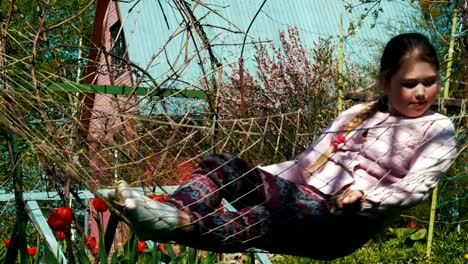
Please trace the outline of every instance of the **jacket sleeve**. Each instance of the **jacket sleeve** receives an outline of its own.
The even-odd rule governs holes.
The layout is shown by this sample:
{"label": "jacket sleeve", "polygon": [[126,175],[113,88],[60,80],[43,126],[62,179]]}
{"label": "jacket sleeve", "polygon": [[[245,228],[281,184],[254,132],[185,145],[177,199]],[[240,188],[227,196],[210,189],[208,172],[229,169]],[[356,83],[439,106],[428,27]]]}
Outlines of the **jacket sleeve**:
{"label": "jacket sleeve", "polygon": [[321,154],[325,153],[331,145],[331,143],[341,131],[344,125],[365,106],[361,104],[360,105],[356,105],[343,112],[331,122],[328,125],[312,144],[304,151],[292,160],[287,161],[266,166],[259,168],[270,173],[300,184],[306,184],[307,175],[304,174],[304,170],[313,162],[319,158]]}
{"label": "jacket sleeve", "polygon": [[393,184],[375,187],[364,191],[365,193],[363,205],[363,211],[370,210],[385,210],[400,207],[410,207],[419,203],[427,199],[431,193],[430,191],[436,186],[440,177],[448,170],[457,154],[454,126],[450,120],[447,119],[434,122],[425,141],[416,152],[407,175]]}

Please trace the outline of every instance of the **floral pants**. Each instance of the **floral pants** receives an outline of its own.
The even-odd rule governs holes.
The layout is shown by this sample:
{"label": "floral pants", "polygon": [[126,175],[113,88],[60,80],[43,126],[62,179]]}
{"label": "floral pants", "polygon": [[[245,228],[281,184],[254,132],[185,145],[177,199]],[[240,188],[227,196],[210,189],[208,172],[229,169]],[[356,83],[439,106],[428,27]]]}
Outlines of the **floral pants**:
{"label": "floral pants", "polygon": [[[189,214],[193,222],[192,231],[183,234],[176,242],[202,249],[220,252],[239,252],[253,247],[274,253],[306,256],[321,259],[329,259],[348,254],[363,245],[376,230],[377,226],[369,217],[357,214],[339,216],[330,214],[327,197],[309,187],[291,182],[252,166],[245,161],[231,154],[222,153],[220,154],[210,154],[204,157],[188,181],[184,182],[165,202],[170,204]],[[227,211],[220,206],[224,197],[237,211]]]}

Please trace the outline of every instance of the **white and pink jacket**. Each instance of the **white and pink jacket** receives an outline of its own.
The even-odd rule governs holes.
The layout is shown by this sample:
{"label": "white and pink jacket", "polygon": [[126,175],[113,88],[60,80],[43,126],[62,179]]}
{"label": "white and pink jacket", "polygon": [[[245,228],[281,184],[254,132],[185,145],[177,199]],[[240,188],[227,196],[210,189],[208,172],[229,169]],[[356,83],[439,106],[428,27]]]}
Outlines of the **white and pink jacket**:
{"label": "white and pink jacket", "polygon": [[315,142],[293,160],[262,167],[260,169],[302,185],[307,185],[315,187],[325,194],[334,196],[344,189],[359,190],[365,192],[365,199],[363,203],[363,211],[372,210],[384,210],[415,205],[428,197],[431,189],[435,187],[440,176],[447,171],[457,153],[454,126],[449,118],[438,113],[428,112],[421,117],[413,118],[392,115],[388,113],[378,112],[372,117],[366,120],[354,131],[348,134],[344,142],[339,145],[322,168],[311,176],[304,170],[324,153],[338,136],[346,125],[365,105],[361,104],[352,107],[339,115],[324,131]]}

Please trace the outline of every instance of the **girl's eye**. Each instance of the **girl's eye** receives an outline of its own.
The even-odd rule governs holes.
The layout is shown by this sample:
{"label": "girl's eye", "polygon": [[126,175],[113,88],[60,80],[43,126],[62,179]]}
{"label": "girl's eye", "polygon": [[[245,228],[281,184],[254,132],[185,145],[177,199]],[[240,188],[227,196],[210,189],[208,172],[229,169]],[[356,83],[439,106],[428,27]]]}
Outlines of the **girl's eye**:
{"label": "girl's eye", "polygon": [[430,77],[425,79],[424,79],[419,82],[419,80],[412,80],[414,79],[408,80],[404,80],[400,82],[401,86],[410,89],[415,87],[420,83],[422,83],[425,87],[429,87],[433,85],[437,82],[437,77]]}
{"label": "girl's eye", "polygon": [[407,81],[402,81],[401,84],[401,86],[407,88],[411,88],[409,89],[416,87],[419,82],[416,80],[405,80]]}
{"label": "girl's eye", "polygon": [[426,87],[432,86],[433,85],[437,82],[437,78],[433,77],[435,78],[429,78],[422,81],[422,84]]}

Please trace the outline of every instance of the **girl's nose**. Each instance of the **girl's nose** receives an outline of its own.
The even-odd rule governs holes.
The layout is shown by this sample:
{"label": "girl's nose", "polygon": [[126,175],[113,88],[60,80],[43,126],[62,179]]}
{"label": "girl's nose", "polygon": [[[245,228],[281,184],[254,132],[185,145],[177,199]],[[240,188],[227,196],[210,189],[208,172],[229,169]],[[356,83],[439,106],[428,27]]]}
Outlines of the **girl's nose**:
{"label": "girl's nose", "polygon": [[418,84],[415,88],[415,96],[416,100],[420,101],[424,101],[426,96],[425,95],[426,91],[424,85],[420,84]]}

